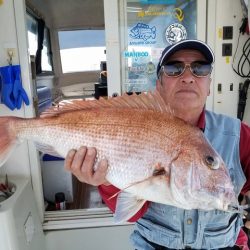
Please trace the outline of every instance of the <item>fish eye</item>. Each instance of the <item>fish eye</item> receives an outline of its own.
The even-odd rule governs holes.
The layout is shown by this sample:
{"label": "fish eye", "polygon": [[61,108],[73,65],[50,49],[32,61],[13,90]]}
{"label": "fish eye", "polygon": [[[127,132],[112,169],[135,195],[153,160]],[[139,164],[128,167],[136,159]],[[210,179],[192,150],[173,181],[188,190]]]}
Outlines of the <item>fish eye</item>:
{"label": "fish eye", "polygon": [[219,168],[219,164],[218,160],[213,157],[214,156],[208,155],[205,157],[205,162],[208,167],[214,170],[218,169]]}

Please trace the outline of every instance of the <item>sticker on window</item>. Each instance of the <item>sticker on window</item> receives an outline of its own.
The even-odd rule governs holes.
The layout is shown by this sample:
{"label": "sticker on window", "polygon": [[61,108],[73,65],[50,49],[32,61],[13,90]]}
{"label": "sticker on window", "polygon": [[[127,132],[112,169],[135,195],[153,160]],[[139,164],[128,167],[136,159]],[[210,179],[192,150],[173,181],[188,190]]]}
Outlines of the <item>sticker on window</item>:
{"label": "sticker on window", "polygon": [[145,41],[147,41],[149,39],[155,39],[156,37],[156,27],[154,26],[150,27],[149,25],[142,23],[137,23],[131,30],[130,28],[130,32],[129,36],[134,39],[141,39]]}
{"label": "sticker on window", "polygon": [[165,32],[165,37],[167,41],[169,44],[173,44],[178,42],[187,38],[187,33],[186,29],[182,24],[178,23],[174,23],[167,27],[166,31]]}

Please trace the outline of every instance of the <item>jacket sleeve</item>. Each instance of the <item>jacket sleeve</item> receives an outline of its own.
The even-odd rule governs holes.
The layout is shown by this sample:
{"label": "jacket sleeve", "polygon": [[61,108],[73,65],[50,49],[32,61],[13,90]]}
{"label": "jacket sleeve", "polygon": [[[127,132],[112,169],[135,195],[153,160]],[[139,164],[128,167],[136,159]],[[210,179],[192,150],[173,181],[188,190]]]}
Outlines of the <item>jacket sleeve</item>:
{"label": "jacket sleeve", "polygon": [[247,180],[241,192],[243,194],[250,190],[250,127],[244,123],[241,123],[240,140],[240,159],[243,171],[245,175]]}
{"label": "jacket sleeve", "polygon": [[[117,188],[111,185],[101,185],[97,187],[102,198],[105,203],[114,214],[115,212],[116,205],[117,199],[117,195],[120,190]],[[147,210],[148,206],[149,206],[149,202],[146,202],[143,206],[133,217],[129,219],[129,222],[134,222],[141,218]],[[115,197],[112,197],[113,196]],[[111,197],[113,198],[110,198]]]}

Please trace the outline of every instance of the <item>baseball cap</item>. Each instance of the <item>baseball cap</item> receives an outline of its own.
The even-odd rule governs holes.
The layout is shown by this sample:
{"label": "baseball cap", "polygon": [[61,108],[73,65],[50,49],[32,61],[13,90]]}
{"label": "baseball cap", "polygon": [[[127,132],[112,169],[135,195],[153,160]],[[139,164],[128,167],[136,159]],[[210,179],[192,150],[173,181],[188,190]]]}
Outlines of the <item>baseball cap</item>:
{"label": "baseball cap", "polygon": [[205,57],[206,58],[208,62],[212,64],[214,61],[214,54],[212,50],[207,44],[202,41],[198,40],[182,40],[178,42],[169,46],[164,49],[158,63],[157,68],[157,77],[162,66],[164,62],[164,61],[176,52],[183,49],[192,49],[200,51]]}

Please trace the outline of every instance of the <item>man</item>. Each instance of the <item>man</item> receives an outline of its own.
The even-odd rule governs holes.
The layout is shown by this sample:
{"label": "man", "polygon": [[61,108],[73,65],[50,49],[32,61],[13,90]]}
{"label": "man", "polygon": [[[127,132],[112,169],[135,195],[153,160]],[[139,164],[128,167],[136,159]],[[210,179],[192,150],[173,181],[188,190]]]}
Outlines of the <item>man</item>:
{"label": "man", "polygon": [[[158,64],[156,88],[164,100],[171,108],[176,116],[201,129],[207,138],[222,157],[228,168],[236,193],[245,192],[250,188],[250,177],[250,128],[238,120],[209,112],[204,109],[207,97],[210,91],[212,65],[214,61],[214,55],[210,48],[203,42],[196,40],[183,40],[176,44],[168,47],[164,50]],[[191,210],[184,210],[176,207],[148,202],[143,207],[130,221],[137,221],[135,232],[130,236],[136,250],[165,249],[183,249],[187,248],[200,249],[233,249],[242,225],[242,220],[239,214],[234,214],[216,210],[211,211]],[[95,149],[83,147],[77,151],[71,150],[68,154],[65,163],[66,168],[70,171],[81,181],[98,186],[101,195],[108,206],[114,212],[117,199],[107,199],[119,190],[106,182],[105,177],[108,163],[104,161],[100,162],[98,170],[93,173],[93,166],[96,154]]]}

